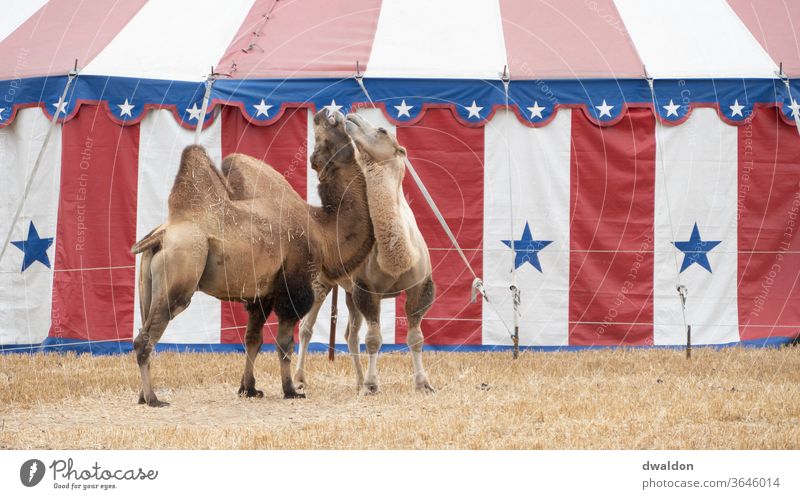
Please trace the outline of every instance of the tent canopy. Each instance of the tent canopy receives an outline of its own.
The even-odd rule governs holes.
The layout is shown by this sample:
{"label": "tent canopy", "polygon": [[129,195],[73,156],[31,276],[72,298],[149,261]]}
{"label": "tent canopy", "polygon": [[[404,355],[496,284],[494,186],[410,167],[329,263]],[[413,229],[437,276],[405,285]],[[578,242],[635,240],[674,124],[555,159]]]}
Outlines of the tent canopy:
{"label": "tent canopy", "polygon": [[136,124],[148,108],[170,108],[185,127],[196,125],[204,81],[213,68],[219,76],[212,93],[212,103],[235,105],[255,124],[271,124],[288,105],[341,106],[345,111],[367,100],[351,76],[360,70],[373,98],[393,123],[415,123],[428,108],[451,107],[464,124],[481,125],[506,101],[501,80],[504,70],[511,79],[509,101],[520,119],[532,126],[547,124],[560,107],[578,107],[599,124],[616,124],[628,107],[653,107],[653,98],[643,74],[655,79],[655,103],[660,119],[672,123],[684,122],[693,107],[712,106],[728,123],[741,123],[755,108],[780,105],[787,122],[792,117],[791,98],[778,76],[779,64],[789,78],[800,75],[800,45],[791,26],[800,25],[800,6],[780,0],[652,0],[573,0],[566,2],[503,0],[334,0],[232,0],[221,10],[213,0],[131,0],[115,3],[110,11],[102,0],[86,0],[77,7],[70,0],[15,0],[0,23],[0,93],[6,94],[0,126],[8,125],[19,108],[39,105],[52,114],[64,85],[64,78],[77,59],[81,75],[64,108],[70,120],[82,103],[104,102],[114,119]]}

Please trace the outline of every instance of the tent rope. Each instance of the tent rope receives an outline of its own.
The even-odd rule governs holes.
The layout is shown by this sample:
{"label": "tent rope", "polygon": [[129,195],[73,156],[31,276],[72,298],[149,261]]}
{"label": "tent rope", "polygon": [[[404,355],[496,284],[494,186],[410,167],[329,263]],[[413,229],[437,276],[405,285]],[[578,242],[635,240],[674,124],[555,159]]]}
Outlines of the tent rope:
{"label": "tent rope", "polygon": [[[62,105],[58,105],[54,113],[30,175],[26,183],[24,191],[11,222],[0,253],[0,262],[6,252],[15,227],[19,219],[23,207],[32,187],[33,182],[42,163],[45,152],[58,119],[62,111]],[[77,77],[79,73],[76,60],[74,69],[67,74],[68,78],[58,104],[62,104],[66,102],[66,97],[73,82]]]}
{"label": "tent rope", "polygon": [[[687,323],[685,306],[688,293],[688,288],[681,283],[680,269],[678,262],[677,248],[673,246],[672,252],[676,275],[676,289],[681,306],[681,312],[684,329],[687,333],[687,354],[688,356],[691,348],[690,326]],[[653,107],[654,118],[656,121],[654,131],[657,149],[663,151],[659,133],[658,110],[658,106],[655,94],[653,78],[648,75],[645,67],[644,75],[650,90]],[[665,181],[664,186],[665,200],[672,240],[676,241],[669,196],[669,190]],[[666,170],[663,155],[657,155],[657,161],[663,177],[666,181]]]}
{"label": "tent rope", "polygon": [[521,302],[521,293],[518,285],[516,267],[516,252],[514,236],[515,222],[514,213],[512,167],[511,150],[509,137],[510,133],[509,125],[510,121],[509,116],[510,111],[509,100],[510,75],[508,70],[508,66],[505,66],[501,76],[504,92],[506,117],[504,139],[505,138],[507,166],[509,178],[508,187],[510,234],[510,239],[511,250],[510,254],[511,260],[511,265],[512,283],[509,288],[512,296],[513,316],[513,332],[512,336],[513,346],[513,358],[518,358],[519,354],[519,324],[520,314],[519,309]]}
{"label": "tent rope", "polygon": [[[481,278],[477,275],[463,251],[443,216],[426,187],[411,163],[407,156],[404,156],[404,163],[418,187],[424,198],[433,212],[449,239],[473,277],[471,296],[471,300],[474,304],[477,298],[477,294],[481,295],[485,301],[495,313],[500,320],[510,337],[514,339],[513,333],[495,306],[492,300],[490,300]],[[370,103],[372,107],[376,107],[363,81],[363,76],[357,68],[354,78]]]}

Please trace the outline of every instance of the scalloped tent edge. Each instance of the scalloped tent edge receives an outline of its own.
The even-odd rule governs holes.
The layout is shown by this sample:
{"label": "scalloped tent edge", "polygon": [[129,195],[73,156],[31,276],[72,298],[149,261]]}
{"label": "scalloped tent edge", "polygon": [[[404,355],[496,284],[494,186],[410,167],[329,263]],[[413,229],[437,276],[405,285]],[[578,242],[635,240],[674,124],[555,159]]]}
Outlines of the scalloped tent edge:
{"label": "scalloped tent edge", "polygon": [[[662,124],[672,126],[684,123],[696,108],[714,108],[722,122],[736,126],[745,125],[760,108],[778,107],[784,123],[794,125],[793,114],[800,91],[800,82],[792,83],[791,95],[782,79],[658,80],[654,82],[655,104],[645,79],[610,80],[587,80],[511,81],[509,88],[509,108],[521,123],[531,127],[547,126],[561,109],[580,109],[592,123],[603,127],[616,125],[624,119],[632,108],[648,108]],[[338,79],[260,80],[219,80],[214,84],[203,128],[210,126],[216,118],[219,106],[236,106],[248,122],[256,126],[268,126],[278,121],[288,108],[318,109],[333,106],[345,112],[372,106],[353,78]],[[449,109],[457,122],[468,127],[484,127],[499,110],[505,109],[505,95],[501,81],[461,80],[457,88],[448,84],[447,80],[364,78],[375,105],[392,124],[411,127],[422,119],[429,109]],[[112,121],[122,126],[138,124],[152,109],[169,109],[181,127],[196,129],[205,86],[204,82],[177,82],[91,76],[79,76],[74,83],[59,123],[73,120],[83,105],[100,105]],[[0,81],[0,93],[5,93],[9,107],[0,107],[0,129],[13,123],[19,109],[39,106],[51,120],[67,77],[51,77]]]}

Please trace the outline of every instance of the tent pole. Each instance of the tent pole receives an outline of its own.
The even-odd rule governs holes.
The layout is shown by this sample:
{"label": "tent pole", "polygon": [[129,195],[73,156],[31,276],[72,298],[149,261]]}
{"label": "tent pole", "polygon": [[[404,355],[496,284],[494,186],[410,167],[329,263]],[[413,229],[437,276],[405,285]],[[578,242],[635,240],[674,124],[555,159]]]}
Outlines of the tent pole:
{"label": "tent pole", "polygon": [[205,84],[205,91],[201,107],[201,112],[195,131],[194,144],[199,144],[202,130],[205,120],[209,102],[212,88],[217,76],[212,65],[211,69],[211,73],[207,76]]}
{"label": "tent pole", "polygon": [[338,316],[338,285],[335,285],[332,290],[331,313],[330,330],[329,335],[328,358],[329,361],[334,361],[335,355],[335,346],[336,328]]}
{"label": "tent pole", "polygon": [[[791,89],[789,77],[783,71],[783,65],[781,61],[779,68],[778,76],[785,85],[787,89],[788,96],[789,96],[791,105],[795,105],[796,102],[793,97]],[[800,111],[794,111],[793,109],[792,115],[799,135],[800,133]]]}

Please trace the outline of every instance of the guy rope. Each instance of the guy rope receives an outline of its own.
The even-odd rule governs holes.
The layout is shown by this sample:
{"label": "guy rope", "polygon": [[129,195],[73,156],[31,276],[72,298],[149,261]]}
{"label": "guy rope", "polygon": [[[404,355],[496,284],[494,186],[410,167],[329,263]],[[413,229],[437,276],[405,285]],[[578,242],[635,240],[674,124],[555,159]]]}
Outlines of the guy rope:
{"label": "guy rope", "polygon": [[516,254],[515,241],[513,236],[515,226],[513,192],[511,149],[509,139],[510,132],[508,128],[510,112],[509,105],[509,98],[510,76],[508,69],[505,65],[501,77],[504,89],[506,120],[505,136],[507,164],[509,179],[508,185],[509,189],[509,215],[510,227],[511,263],[512,284],[509,289],[512,295],[513,317],[513,332],[512,336],[513,348],[513,358],[518,358],[519,354],[519,320],[520,316],[519,309],[521,302],[521,294],[517,284],[516,261]]}
{"label": "guy rope", "polygon": [[[684,329],[686,332],[686,356],[688,360],[691,356],[691,325],[687,324],[686,315],[686,302],[688,294],[688,290],[686,286],[681,283],[680,270],[678,263],[677,249],[673,248],[673,258],[675,266],[676,276],[676,289],[681,307],[681,311]],[[644,77],[648,84],[650,90],[653,108],[654,119],[658,120],[659,115],[657,101],[654,89],[654,82],[653,78],[649,76],[645,67],[643,67]],[[669,197],[669,191],[667,182],[664,182],[665,199],[670,229],[673,242],[675,239],[675,234]],[[660,124],[657,122],[654,130],[657,148],[663,150],[660,142],[659,129]],[[667,173],[664,164],[663,156],[659,156],[658,167],[660,167],[662,176],[666,179]]]}
{"label": "guy rope", "polygon": [[68,74],[68,78],[55,111],[52,118],[37,157],[14,215],[9,226],[9,229],[0,252],[0,261],[1,261],[8,247],[14,229],[21,213],[22,209],[29,194],[34,180],[43,160],[44,154],[51,137],[53,131],[62,112],[66,109],[67,95],[73,82],[78,77],[79,71],[76,58],[73,69]]}

